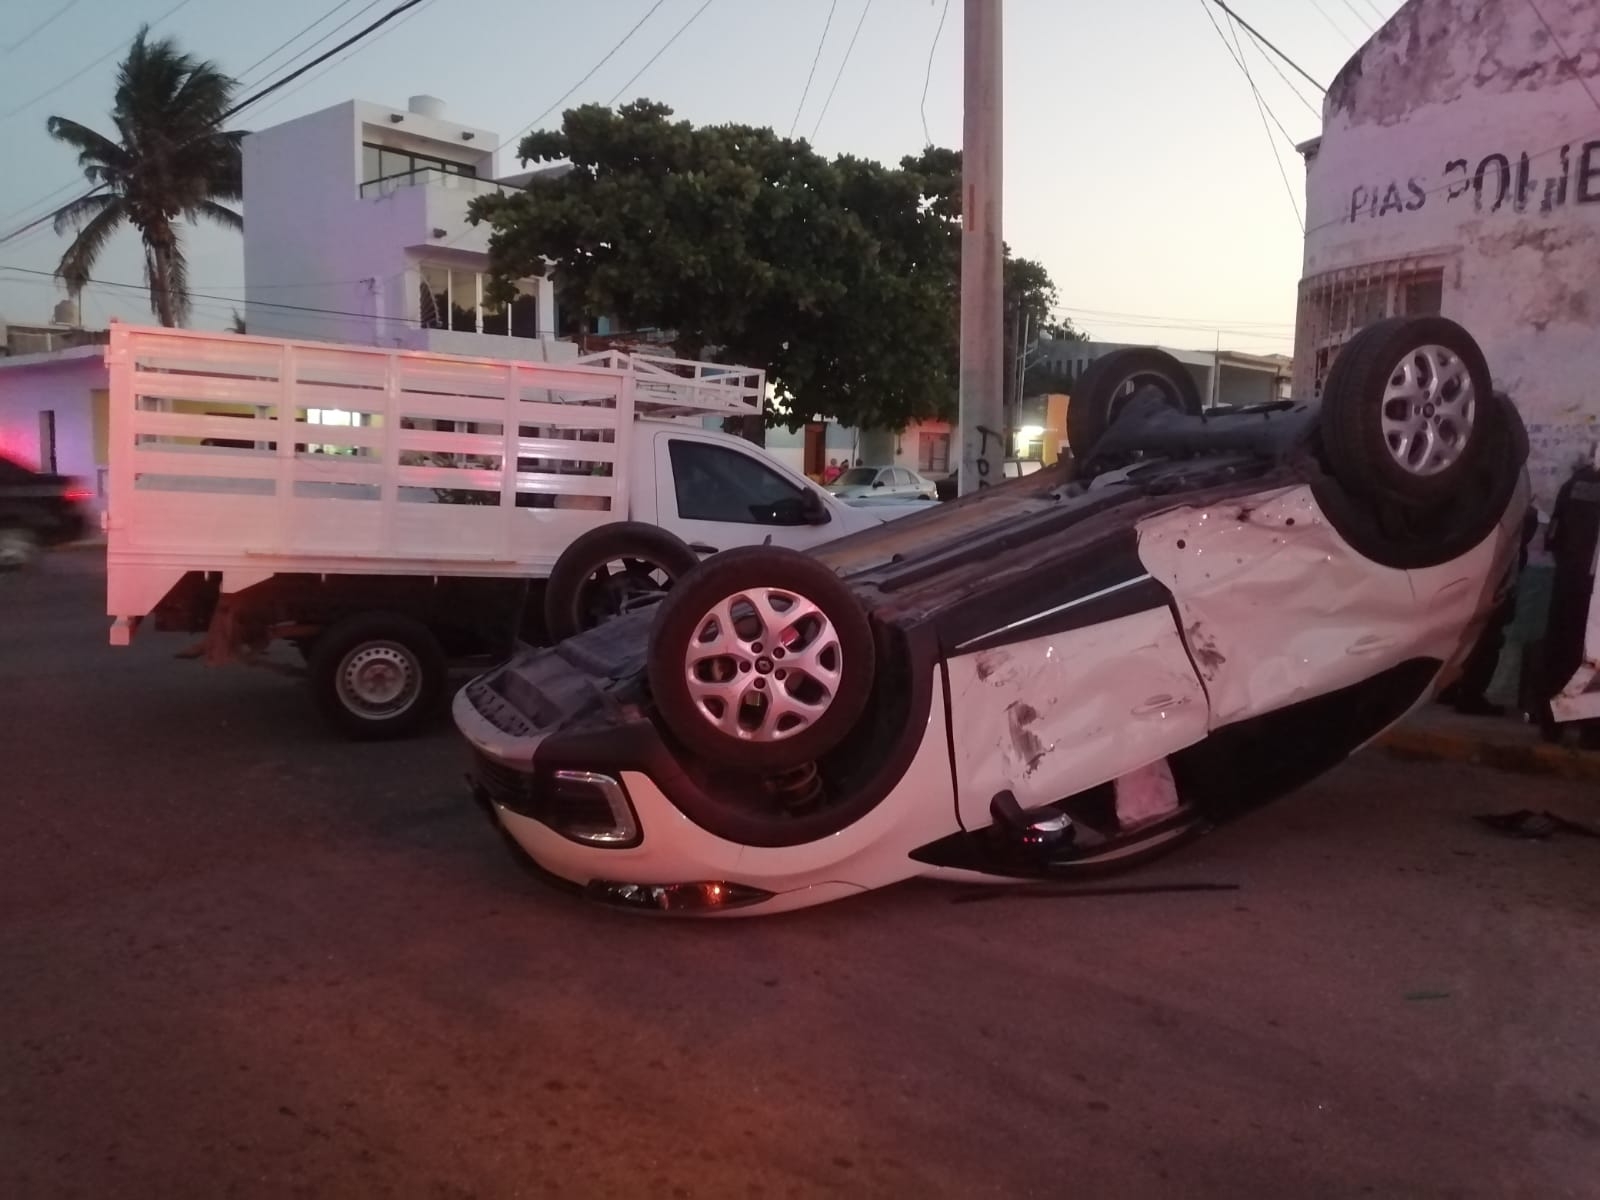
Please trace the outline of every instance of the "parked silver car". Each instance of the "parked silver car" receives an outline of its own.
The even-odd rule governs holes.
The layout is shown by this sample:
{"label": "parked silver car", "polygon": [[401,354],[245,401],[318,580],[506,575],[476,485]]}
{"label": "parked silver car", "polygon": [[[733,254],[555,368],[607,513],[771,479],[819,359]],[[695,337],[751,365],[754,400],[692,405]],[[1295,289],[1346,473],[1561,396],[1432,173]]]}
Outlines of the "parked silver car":
{"label": "parked silver car", "polygon": [[934,481],[904,467],[884,466],[880,467],[858,466],[846,470],[827,487],[828,491],[842,499],[891,496],[936,498],[936,485]]}

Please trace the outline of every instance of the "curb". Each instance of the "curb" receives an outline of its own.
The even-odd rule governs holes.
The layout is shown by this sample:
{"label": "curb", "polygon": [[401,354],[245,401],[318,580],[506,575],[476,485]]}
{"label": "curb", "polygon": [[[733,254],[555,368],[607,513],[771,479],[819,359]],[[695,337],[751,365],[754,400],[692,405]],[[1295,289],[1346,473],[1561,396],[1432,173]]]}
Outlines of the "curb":
{"label": "curb", "polygon": [[1576,750],[1546,743],[1512,743],[1487,741],[1457,733],[1423,729],[1400,727],[1380,737],[1376,743],[1394,756],[1411,760],[1464,762],[1517,773],[1545,775],[1576,781],[1600,784],[1600,753]]}

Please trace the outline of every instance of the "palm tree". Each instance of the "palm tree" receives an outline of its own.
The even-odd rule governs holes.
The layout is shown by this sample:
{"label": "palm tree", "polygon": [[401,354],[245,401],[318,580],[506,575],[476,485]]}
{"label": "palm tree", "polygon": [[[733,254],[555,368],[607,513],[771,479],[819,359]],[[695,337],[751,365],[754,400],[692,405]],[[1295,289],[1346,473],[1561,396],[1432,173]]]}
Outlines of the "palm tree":
{"label": "palm tree", "polygon": [[54,213],[56,233],[77,230],[55,272],[75,295],[91,280],[94,265],[110,238],[126,222],[139,231],[145,250],[145,272],[152,309],[164,326],[178,325],[187,317],[190,305],[178,220],[206,218],[232,230],[243,229],[241,215],[218,201],[239,201],[242,192],[240,143],[245,133],[220,130],[238,84],[212,64],[180,52],[172,39],[147,40],[148,27],[141,28],[119,69],[112,115],[118,141],[64,117],[51,116],[46,124],[51,137],[74,148],[92,191]]}

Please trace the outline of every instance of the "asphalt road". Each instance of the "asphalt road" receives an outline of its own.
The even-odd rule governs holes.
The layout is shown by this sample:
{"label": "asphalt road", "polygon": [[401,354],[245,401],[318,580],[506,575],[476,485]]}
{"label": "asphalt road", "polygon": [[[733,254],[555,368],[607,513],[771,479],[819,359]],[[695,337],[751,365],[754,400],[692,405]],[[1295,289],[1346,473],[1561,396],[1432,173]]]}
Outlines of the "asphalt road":
{"label": "asphalt road", "polygon": [[350,746],[324,734],[294,683],[247,669],[211,670],[170,657],[182,642],[153,636],[123,651],[105,645],[99,555],[67,551],[0,589],[0,1197],[1001,1196],[1597,1196],[1600,1179],[1600,842],[1501,840],[1474,825],[1471,813],[1533,806],[1600,821],[1600,799],[1572,785],[1366,755],[1329,778],[1142,871],[1128,883],[1235,883],[1238,891],[1089,898],[1003,896],[974,904],[970,890],[917,883],[793,916],[717,924],[653,920],[586,907],[525,875],[464,794],[451,732],[397,746]]}

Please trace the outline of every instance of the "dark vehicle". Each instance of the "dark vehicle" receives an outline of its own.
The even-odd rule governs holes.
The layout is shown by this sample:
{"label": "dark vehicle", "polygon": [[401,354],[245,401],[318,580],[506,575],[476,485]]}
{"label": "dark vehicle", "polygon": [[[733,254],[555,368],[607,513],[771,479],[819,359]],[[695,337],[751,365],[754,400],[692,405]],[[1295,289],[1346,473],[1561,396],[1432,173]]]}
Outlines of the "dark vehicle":
{"label": "dark vehicle", "polygon": [[91,495],[78,481],[61,475],[37,472],[0,455],[0,571],[17,570],[31,562],[41,548],[73,541],[82,537],[88,526],[84,505]]}

